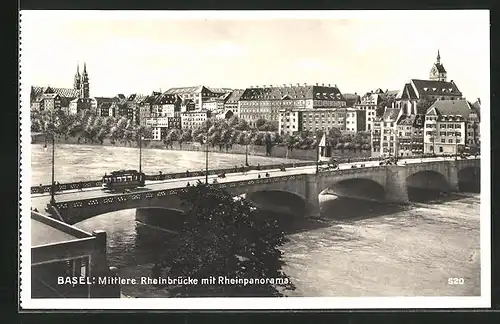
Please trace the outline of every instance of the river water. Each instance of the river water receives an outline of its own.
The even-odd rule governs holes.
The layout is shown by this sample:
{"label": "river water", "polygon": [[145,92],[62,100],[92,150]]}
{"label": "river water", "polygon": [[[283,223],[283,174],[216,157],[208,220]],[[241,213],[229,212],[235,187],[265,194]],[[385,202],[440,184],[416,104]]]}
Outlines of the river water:
{"label": "river water", "polygon": [[[289,296],[339,297],[374,296],[480,296],[480,260],[479,217],[480,198],[478,193],[459,193],[425,202],[413,203],[405,207],[344,199],[328,195],[319,196],[322,203],[322,220],[296,220],[286,227],[289,242],[282,247],[286,263],[284,270],[292,279],[298,289],[285,293]],[[176,239],[173,235],[135,222],[135,210],[124,210],[91,218],[75,225],[87,231],[102,229],[108,233],[108,258],[110,265],[118,267],[123,277],[149,276],[152,265],[171,240]],[[56,152],[56,181],[63,182],[95,179],[112,170],[138,167],[138,149],[76,145],[58,145]],[[143,169],[147,173],[204,169],[205,157],[203,152],[185,152],[144,149],[143,154]],[[50,183],[50,152],[45,152],[41,145],[32,145],[32,183]],[[125,286],[121,289],[125,295],[135,297],[156,297],[165,296],[165,291],[147,285]],[[228,167],[244,163],[245,156],[210,153],[210,167]],[[251,156],[250,163],[270,164],[285,160]],[[448,278],[464,278],[464,285],[448,285]]]}

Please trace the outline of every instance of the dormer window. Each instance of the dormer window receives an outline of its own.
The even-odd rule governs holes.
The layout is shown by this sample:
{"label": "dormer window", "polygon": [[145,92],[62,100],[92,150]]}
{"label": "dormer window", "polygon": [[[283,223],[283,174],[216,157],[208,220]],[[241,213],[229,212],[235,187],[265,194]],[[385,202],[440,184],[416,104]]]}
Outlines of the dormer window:
{"label": "dormer window", "polygon": [[423,88],[424,91],[428,91],[428,88],[426,87]]}
{"label": "dormer window", "polygon": [[432,88],[434,92],[438,89],[436,88]]}

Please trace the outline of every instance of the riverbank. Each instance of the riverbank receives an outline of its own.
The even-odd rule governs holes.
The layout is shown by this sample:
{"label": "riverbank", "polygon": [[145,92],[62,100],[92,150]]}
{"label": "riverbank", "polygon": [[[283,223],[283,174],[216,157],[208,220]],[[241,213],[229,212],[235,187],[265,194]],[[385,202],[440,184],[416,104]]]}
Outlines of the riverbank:
{"label": "riverbank", "polygon": [[[308,150],[300,149],[287,150],[287,147],[281,145],[275,146],[271,149],[271,155],[266,155],[266,150],[265,146],[255,145],[248,145],[248,149],[245,145],[234,144],[231,148],[226,149],[224,148],[220,149],[219,146],[209,147],[209,152],[244,155],[247,154],[251,156],[259,156],[284,159],[307,160],[315,161],[317,154],[316,148]],[[81,145],[131,148],[138,148],[138,144],[134,141],[130,142],[120,141],[113,142],[109,139],[104,139],[103,143],[86,141],[82,138],[70,137],[57,136],[56,140],[56,144],[68,144]],[[187,151],[192,152],[205,151],[205,147],[196,142],[187,142],[180,145],[176,142],[170,146],[166,147],[162,141],[148,140],[143,140],[142,145],[142,149],[158,149],[170,151]],[[334,150],[332,155],[338,158],[355,158],[370,157],[370,150],[359,150],[355,151],[343,150]],[[36,134],[38,136],[32,136],[32,145],[45,144],[45,139],[43,135]]]}

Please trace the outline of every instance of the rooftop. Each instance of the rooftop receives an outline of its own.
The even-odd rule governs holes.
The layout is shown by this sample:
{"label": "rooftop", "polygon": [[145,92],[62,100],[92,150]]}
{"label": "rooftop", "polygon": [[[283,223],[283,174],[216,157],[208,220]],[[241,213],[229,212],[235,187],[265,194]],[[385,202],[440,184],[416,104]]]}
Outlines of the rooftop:
{"label": "rooftop", "polygon": [[471,111],[471,107],[468,102],[469,101],[463,100],[437,100],[432,106],[428,108],[427,112],[431,111],[431,110],[435,109],[438,115],[459,115],[465,117],[463,118],[468,118]]}
{"label": "rooftop", "polygon": [[85,238],[92,237],[92,235],[76,228],[36,212],[31,212],[31,246],[34,247],[42,245],[55,244]]}

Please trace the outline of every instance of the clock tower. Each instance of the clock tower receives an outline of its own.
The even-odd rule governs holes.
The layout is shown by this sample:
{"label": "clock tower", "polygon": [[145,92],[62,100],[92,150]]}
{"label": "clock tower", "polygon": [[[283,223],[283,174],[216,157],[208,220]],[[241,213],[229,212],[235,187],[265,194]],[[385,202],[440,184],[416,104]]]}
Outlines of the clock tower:
{"label": "clock tower", "polygon": [[438,51],[436,61],[433,66],[430,72],[429,79],[429,80],[440,81],[447,81],[447,73],[440,61],[440,54],[438,49]]}

